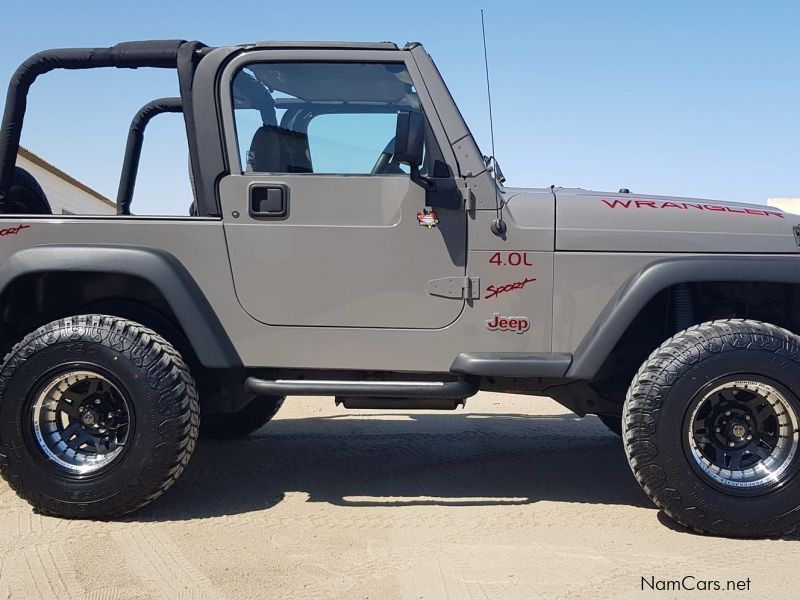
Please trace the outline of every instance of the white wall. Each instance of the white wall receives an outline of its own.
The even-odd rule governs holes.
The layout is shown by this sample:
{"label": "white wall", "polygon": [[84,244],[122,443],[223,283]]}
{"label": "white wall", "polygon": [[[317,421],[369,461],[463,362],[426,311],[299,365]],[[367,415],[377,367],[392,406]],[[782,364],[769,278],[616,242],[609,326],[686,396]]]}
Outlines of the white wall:
{"label": "white wall", "polygon": [[116,213],[116,206],[109,200],[87,186],[77,181],[73,178],[29,151],[21,148],[17,158],[17,165],[27,171],[36,179],[43,189],[51,205],[54,214],[77,214],[100,215]]}
{"label": "white wall", "polygon": [[768,198],[767,205],[776,207],[786,212],[797,214],[800,214],[800,198]]}

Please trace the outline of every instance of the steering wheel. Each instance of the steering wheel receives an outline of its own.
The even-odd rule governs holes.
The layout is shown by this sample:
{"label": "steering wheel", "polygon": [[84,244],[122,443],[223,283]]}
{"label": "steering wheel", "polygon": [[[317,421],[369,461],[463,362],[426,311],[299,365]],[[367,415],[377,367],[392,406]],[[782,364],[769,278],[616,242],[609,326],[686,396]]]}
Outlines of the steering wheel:
{"label": "steering wheel", "polygon": [[374,175],[381,174],[396,174],[403,173],[399,163],[393,161],[394,149],[396,137],[393,137],[386,146],[378,158],[370,173]]}

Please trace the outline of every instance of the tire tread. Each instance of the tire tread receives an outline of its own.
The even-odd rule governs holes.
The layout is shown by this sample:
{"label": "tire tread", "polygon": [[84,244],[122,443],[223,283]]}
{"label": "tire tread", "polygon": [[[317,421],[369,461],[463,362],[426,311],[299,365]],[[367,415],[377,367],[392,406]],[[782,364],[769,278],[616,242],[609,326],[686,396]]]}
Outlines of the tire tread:
{"label": "tire tread", "polygon": [[662,400],[679,378],[680,367],[688,367],[713,354],[735,349],[751,348],[790,351],[790,358],[800,365],[800,338],[787,330],[772,324],[747,319],[727,319],[701,323],[676,334],[651,353],[638,370],[629,388],[623,408],[623,436],[625,449],[633,474],[648,497],[672,519],[697,533],[723,535],[742,538],[765,537],[779,537],[791,534],[800,527],[800,506],[787,515],[765,522],[732,523],[718,518],[689,499],[677,489],[669,486],[667,473],[660,463],[656,433]]}
{"label": "tire tread", "polygon": [[152,460],[140,476],[126,490],[102,501],[89,503],[68,503],[53,499],[32,489],[15,469],[0,439],[0,474],[17,494],[27,500],[40,514],[72,518],[108,519],[122,516],[142,508],[166,492],[183,472],[194,450],[200,426],[200,413],[197,393],[193,379],[184,360],[171,344],[155,332],[135,322],[107,315],[83,315],[64,318],[40,327],[16,344],[6,356],[0,369],[0,403],[3,398],[9,380],[29,356],[50,346],[70,341],[90,340],[119,352],[145,371],[148,383],[157,393],[157,409],[162,417],[159,429],[160,442],[154,448]]}

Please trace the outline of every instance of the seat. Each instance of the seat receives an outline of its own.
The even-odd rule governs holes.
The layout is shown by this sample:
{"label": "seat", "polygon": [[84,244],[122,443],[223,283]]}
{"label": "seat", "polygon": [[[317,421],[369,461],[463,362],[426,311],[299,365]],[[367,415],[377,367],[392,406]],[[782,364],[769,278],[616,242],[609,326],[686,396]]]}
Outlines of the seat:
{"label": "seat", "polygon": [[281,173],[312,173],[312,168],[307,134],[273,125],[264,125],[260,127],[254,135],[247,157],[247,170],[254,172]]}

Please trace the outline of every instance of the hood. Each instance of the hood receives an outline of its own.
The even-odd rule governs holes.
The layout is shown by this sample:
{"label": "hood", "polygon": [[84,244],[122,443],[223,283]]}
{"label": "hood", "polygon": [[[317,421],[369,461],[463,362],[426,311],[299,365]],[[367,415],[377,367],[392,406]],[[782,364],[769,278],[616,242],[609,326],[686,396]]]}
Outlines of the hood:
{"label": "hood", "polygon": [[[556,250],[569,251],[731,253],[800,253],[794,228],[800,221],[800,217],[769,206],[703,199],[622,193],[608,193],[569,188],[554,188],[556,207]],[[509,208],[526,201],[525,197],[532,193],[540,197],[541,190],[507,189]]]}

